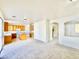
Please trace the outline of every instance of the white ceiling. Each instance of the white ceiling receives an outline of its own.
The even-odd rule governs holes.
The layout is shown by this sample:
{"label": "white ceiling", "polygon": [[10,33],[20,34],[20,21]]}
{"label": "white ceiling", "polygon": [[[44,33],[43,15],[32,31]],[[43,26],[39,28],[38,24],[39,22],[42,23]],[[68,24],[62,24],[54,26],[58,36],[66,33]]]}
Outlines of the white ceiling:
{"label": "white ceiling", "polygon": [[[77,15],[79,10],[79,6],[78,8],[79,4],[79,0],[78,2],[75,2],[69,3],[68,0],[0,0],[0,4],[1,10],[2,10],[5,17],[5,18],[9,19],[13,19],[12,16],[16,16],[16,18],[14,19],[19,20],[23,20],[25,18],[31,18],[35,20],[39,20],[40,18],[40,20],[44,18],[51,19],[59,17],[68,16],[72,16],[73,14]],[[78,7],[75,7],[76,6]]]}

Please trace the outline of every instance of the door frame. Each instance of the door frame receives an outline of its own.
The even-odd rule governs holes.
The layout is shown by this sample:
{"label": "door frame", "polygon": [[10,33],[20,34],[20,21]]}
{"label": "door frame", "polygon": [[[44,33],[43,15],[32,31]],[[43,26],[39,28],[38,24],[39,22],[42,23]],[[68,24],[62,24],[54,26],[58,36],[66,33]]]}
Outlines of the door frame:
{"label": "door frame", "polygon": [[2,52],[4,45],[4,33],[3,35],[4,29],[4,25],[3,20],[0,16],[0,20],[2,21],[2,45],[0,53]]}

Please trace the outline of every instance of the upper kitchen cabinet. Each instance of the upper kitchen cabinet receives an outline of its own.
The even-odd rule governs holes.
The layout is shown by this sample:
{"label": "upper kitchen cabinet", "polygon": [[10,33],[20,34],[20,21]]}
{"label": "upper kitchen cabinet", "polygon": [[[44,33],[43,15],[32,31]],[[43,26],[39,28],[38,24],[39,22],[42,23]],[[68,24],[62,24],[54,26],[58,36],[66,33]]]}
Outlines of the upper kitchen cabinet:
{"label": "upper kitchen cabinet", "polygon": [[5,32],[8,31],[8,24],[9,26],[8,22],[4,22],[4,30]]}

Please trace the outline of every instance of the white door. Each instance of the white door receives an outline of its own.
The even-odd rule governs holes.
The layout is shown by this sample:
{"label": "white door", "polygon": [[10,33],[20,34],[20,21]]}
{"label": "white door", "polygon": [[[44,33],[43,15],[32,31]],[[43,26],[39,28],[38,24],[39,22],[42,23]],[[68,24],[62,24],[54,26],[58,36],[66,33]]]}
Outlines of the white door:
{"label": "white door", "polygon": [[2,47],[4,42],[3,41],[3,22],[1,18],[0,19],[0,53],[2,49]]}

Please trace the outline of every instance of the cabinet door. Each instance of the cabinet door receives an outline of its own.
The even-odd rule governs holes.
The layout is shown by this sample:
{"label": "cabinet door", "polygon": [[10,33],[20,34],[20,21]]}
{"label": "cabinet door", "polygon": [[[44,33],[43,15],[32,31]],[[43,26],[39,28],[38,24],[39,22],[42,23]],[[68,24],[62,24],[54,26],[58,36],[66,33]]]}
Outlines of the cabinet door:
{"label": "cabinet door", "polygon": [[4,36],[4,44],[8,44],[12,42],[12,40],[10,39],[12,39],[11,35],[7,35],[9,36]]}
{"label": "cabinet door", "polygon": [[[8,22],[4,22],[4,31],[8,31]],[[0,19],[0,21],[1,21],[1,20]]]}
{"label": "cabinet door", "polygon": [[1,18],[0,19],[0,52],[2,49],[2,47],[4,43],[3,36],[3,22]]}

